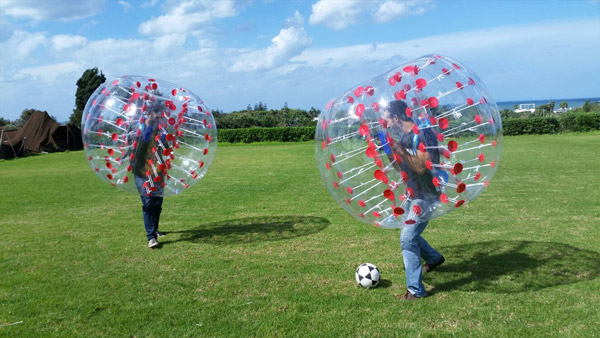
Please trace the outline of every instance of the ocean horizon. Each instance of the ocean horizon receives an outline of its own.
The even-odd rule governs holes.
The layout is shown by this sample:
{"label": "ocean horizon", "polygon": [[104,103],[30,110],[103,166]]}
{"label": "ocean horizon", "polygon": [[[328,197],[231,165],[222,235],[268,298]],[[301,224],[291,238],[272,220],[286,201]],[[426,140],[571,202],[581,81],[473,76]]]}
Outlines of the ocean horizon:
{"label": "ocean horizon", "polygon": [[564,101],[568,103],[568,108],[577,108],[582,107],[584,103],[588,100],[592,102],[600,102],[600,97],[592,97],[590,98],[559,98],[555,99],[553,98],[542,100],[526,100],[504,101],[500,101],[496,102],[499,110],[505,109],[514,110],[514,105],[525,104],[533,104],[537,107],[541,105],[546,104],[551,100],[553,100],[555,104],[554,109],[559,111],[560,107],[560,103]]}

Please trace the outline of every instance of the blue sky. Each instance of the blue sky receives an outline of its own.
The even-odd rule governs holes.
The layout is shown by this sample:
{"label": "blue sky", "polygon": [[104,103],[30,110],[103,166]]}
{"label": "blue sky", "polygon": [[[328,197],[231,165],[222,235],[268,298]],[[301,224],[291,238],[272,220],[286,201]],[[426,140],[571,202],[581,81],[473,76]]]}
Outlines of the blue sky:
{"label": "blue sky", "polygon": [[345,0],[189,0],[185,1],[165,0],[1,0],[0,5],[0,116],[12,120],[19,117],[23,109],[32,108],[46,110],[60,121],[66,121],[74,108],[75,83],[85,69],[97,67],[109,78],[126,74],[152,76],[189,88],[203,99],[209,107],[228,111],[239,110],[262,101],[270,108],[281,108],[286,101],[289,107],[308,109],[313,106],[322,110],[329,99],[340,95],[351,87],[423,55],[440,54],[455,58],[470,67],[485,83],[496,101],[600,97],[600,0],[553,1]]}

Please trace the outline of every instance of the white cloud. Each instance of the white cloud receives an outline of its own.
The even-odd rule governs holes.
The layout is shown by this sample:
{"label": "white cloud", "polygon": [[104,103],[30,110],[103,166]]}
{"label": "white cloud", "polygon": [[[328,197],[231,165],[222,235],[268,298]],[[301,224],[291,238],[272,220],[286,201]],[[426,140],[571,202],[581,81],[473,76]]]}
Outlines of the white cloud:
{"label": "white cloud", "polygon": [[85,70],[83,61],[78,62],[68,61],[70,62],[65,62],[35,67],[31,67],[22,69],[16,74],[16,78],[27,76],[32,76],[34,81],[39,80],[45,82],[53,82],[58,77],[65,74],[69,74],[73,73],[80,74]]}
{"label": "white cloud", "polygon": [[142,23],[138,28],[139,32],[150,35],[157,35],[177,33],[187,33],[196,29],[216,18],[223,18],[235,16],[238,12],[238,7],[234,0],[221,0],[217,1],[211,0],[190,0],[179,3],[171,9],[165,14]]}
{"label": "white cloud", "polygon": [[40,32],[32,33],[16,30],[7,41],[0,43],[0,48],[2,51],[3,60],[7,55],[15,59],[22,59],[27,57],[37,48],[45,44],[46,37],[45,33]]}
{"label": "white cloud", "polygon": [[[383,23],[409,15],[416,15],[425,13],[429,4],[431,4],[432,0],[373,0],[369,1],[359,0],[320,0],[312,6],[312,13],[309,19],[310,24],[323,24],[335,30],[341,30],[353,25],[355,25],[363,20],[364,12],[370,11],[374,21],[379,23]],[[428,7],[433,9],[433,5]]]}
{"label": "white cloud", "polygon": [[7,15],[17,18],[22,18],[31,19],[39,21],[44,20],[61,20],[65,21],[78,19],[93,16],[103,11],[104,7],[104,0],[88,0],[66,1],[47,1],[25,0],[2,0],[0,10]]}
{"label": "white cloud", "polygon": [[86,38],[82,36],[65,34],[59,34],[61,35],[56,35],[51,38],[52,43],[52,47],[56,50],[60,50],[72,48],[81,46],[88,42]]}
{"label": "white cloud", "polygon": [[129,9],[131,6],[131,4],[126,1],[122,0],[119,0],[118,3],[118,4],[122,6],[125,13],[127,13]]}
{"label": "white cloud", "polygon": [[158,2],[160,0],[149,0],[151,1],[146,1],[141,4],[140,7],[144,8],[151,7],[155,6]]}
{"label": "white cloud", "polygon": [[164,54],[168,54],[172,52],[179,47],[183,46],[186,39],[185,35],[179,34],[169,34],[167,35],[163,35],[156,38],[153,43],[154,49],[157,53],[164,55]]}
{"label": "white cloud", "polygon": [[305,31],[303,27],[303,18],[296,10],[294,17],[286,19],[286,23],[289,27],[281,29],[278,35],[271,40],[272,44],[265,49],[261,50],[248,52],[241,56],[238,61],[231,66],[229,70],[236,72],[258,71],[267,70],[279,67],[288,62],[290,58],[299,54],[312,43],[312,40]]}
{"label": "white cloud", "polygon": [[363,11],[367,9],[370,4],[366,1],[360,0],[346,0],[342,1],[336,0],[319,0],[318,2],[312,5],[312,13],[309,19],[309,24],[324,24],[327,26],[336,30],[341,30],[357,22],[359,14]]}
{"label": "white cloud", "polygon": [[406,16],[411,14],[411,8],[408,3],[404,2],[400,2],[391,0],[387,0],[379,6],[377,10],[374,14],[374,18],[376,22],[388,22],[395,18]]}

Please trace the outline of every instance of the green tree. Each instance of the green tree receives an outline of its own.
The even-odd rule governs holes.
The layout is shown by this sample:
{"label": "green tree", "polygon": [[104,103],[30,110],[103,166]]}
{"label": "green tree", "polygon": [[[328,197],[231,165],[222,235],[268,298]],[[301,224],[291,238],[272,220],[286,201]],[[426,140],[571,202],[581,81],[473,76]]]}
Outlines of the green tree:
{"label": "green tree", "polygon": [[560,106],[561,110],[564,111],[568,108],[568,103],[566,101],[562,101],[559,106]]}
{"label": "green tree", "polygon": [[14,124],[19,128],[23,126],[31,116],[33,113],[38,111],[37,109],[33,109],[29,108],[31,109],[26,109],[22,111],[20,118],[16,120]]}
{"label": "green tree", "polygon": [[96,67],[85,71],[76,83],[77,87],[75,104],[75,108],[69,119],[69,123],[74,124],[81,128],[82,113],[88,100],[93,93],[100,85],[106,81],[106,78],[102,72]]}
{"label": "green tree", "polygon": [[518,105],[516,103],[513,107],[513,110],[517,111],[516,110],[518,109]]}
{"label": "green tree", "polygon": [[0,127],[1,127],[11,124],[11,121],[3,118],[1,116],[0,119]]}
{"label": "green tree", "polygon": [[555,106],[555,102],[552,100],[550,100],[547,106],[548,106],[550,114],[551,113],[555,112],[554,111]]}

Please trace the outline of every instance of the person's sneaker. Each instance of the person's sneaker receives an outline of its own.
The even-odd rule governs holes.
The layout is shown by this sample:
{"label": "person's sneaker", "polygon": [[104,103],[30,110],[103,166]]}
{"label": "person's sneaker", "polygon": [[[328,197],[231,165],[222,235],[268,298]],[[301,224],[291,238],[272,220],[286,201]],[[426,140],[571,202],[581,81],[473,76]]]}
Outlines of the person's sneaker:
{"label": "person's sneaker", "polygon": [[406,290],[408,291],[402,296],[398,298],[401,300],[417,300],[424,297],[420,297],[414,296],[410,291]]}
{"label": "person's sneaker", "polygon": [[164,233],[157,231],[155,232],[156,236],[160,238],[160,237],[164,237],[165,235]]}
{"label": "person's sneaker", "polygon": [[151,248],[157,247],[159,244],[160,243],[156,240],[158,239],[153,238],[148,241],[148,247]]}
{"label": "person's sneaker", "polygon": [[425,264],[422,269],[423,272],[425,273],[430,272],[434,270],[439,266],[445,262],[445,257],[444,259],[443,254],[437,263],[431,264]]}

